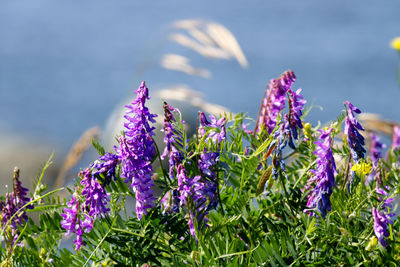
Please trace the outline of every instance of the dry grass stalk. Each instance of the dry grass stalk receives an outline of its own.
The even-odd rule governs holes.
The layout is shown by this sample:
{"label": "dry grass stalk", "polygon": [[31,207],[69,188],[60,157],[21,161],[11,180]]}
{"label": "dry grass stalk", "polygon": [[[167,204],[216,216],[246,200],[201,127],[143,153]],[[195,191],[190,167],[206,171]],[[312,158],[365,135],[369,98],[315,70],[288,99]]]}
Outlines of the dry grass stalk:
{"label": "dry grass stalk", "polygon": [[65,183],[65,179],[68,172],[70,170],[80,161],[84,153],[88,150],[91,145],[91,139],[96,138],[100,135],[100,128],[96,126],[87,130],[82,134],[77,142],[73,145],[66,158],[60,170],[57,178],[54,185],[54,188],[58,188],[62,187]]}

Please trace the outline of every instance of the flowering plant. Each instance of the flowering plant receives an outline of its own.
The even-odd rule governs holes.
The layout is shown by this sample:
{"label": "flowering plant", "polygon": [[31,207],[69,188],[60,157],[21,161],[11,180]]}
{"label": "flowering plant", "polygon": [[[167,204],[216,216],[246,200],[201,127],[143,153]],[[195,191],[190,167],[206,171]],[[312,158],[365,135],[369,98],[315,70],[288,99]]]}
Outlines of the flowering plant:
{"label": "flowering plant", "polygon": [[[304,110],[305,101],[301,95],[301,90],[292,90],[296,78],[293,71],[287,71],[271,81],[263,97],[258,118],[254,121],[243,114],[222,114],[216,117],[199,112],[196,133],[191,137],[187,133],[179,110],[164,102],[163,131],[156,131],[154,124],[156,115],[145,105],[151,94],[144,81],[136,92],[136,98],[127,107],[125,129],[117,139],[119,144],[107,153],[97,141],[92,142],[100,156],[89,167],[81,171],[69,195],[64,198],[55,195],[60,189],[47,192],[41,181],[49,161],[36,181],[36,187],[30,199],[19,179],[19,169],[14,170],[14,188],[0,202],[2,212],[1,227],[2,245],[0,249],[2,266],[59,266],[63,264],[78,266],[155,266],[163,265],[188,266],[241,266],[280,265],[284,266],[345,265],[390,265],[400,261],[400,233],[396,202],[400,188],[398,136],[394,136],[386,158],[381,150],[385,147],[373,132],[371,150],[368,155],[365,139],[360,131],[364,129],[353,114],[362,112],[347,100],[342,114],[324,127],[307,123],[305,117],[309,110]],[[154,140],[155,134],[164,136],[164,150],[159,149]],[[68,243],[65,236],[72,236],[73,246]],[[256,128],[252,131],[245,128],[252,124]],[[400,134],[396,126],[394,135]]]}

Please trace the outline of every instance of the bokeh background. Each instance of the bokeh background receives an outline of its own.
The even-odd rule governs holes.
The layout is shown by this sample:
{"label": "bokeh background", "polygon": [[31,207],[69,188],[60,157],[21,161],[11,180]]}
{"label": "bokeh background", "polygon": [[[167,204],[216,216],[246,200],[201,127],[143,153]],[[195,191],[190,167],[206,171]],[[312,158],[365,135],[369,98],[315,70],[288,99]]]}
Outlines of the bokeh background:
{"label": "bokeh background", "polygon": [[[187,84],[193,89],[203,93],[205,100],[224,106],[235,112],[244,111],[255,118],[266,85],[269,79],[277,76],[286,69],[293,69],[297,76],[296,88],[301,87],[308,103],[322,106],[323,110],[313,110],[307,119],[314,124],[334,119],[343,108],[343,101],[349,100],[363,111],[380,114],[383,118],[400,121],[400,91],[397,83],[396,72],[399,60],[398,53],[389,47],[390,39],[400,35],[400,0],[374,1],[370,0],[302,1],[209,1],[88,1],[20,0],[22,1],[0,1],[0,165],[2,178],[18,164],[24,176],[34,176],[44,160],[54,151],[55,173],[71,146],[87,128],[96,125],[104,127],[110,115],[138,86],[142,80],[146,80],[150,90],[171,84]],[[203,57],[194,51],[171,41],[169,37],[174,21],[184,19],[199,19],[221,23],[234,34],[249,64],[245,69],[234,59],[227,60]],[[212,77],[206,78],[164,69],[160,64],[164,54],[180,54],[189,59],[191,65],[208,71]]]}

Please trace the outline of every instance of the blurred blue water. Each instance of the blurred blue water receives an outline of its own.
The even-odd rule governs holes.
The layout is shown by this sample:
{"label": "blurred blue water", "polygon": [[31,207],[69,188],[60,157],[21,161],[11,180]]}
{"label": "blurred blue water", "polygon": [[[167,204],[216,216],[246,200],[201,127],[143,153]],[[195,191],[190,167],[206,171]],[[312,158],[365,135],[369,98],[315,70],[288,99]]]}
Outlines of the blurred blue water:
{"label": "blurred blue water", "polygon": [[[379,113],[384,117],[400,121],[399,108],[400,91],[396,83],[397,53],[387,45],[392,38],[400,35],[400,1],[395,0],[377,1],[354,0],[321,1],[315,0],[303,1],[182,1],[80,1],[0,1],[0,131],[44,139],[67,148],[77,139],[84,129],[94,125],[103,125],[116,105],[136,88],[142,80],[146,80],[150,88],[173,83],[187,83],[194,89],[204,92],[208,101],[227,106],[234,111],[244,111],[255,117],[267,81],[289,68],[294,70],[298,78],[295,87],[301,87],[308,102],[323,106],[325,110],[312,112],[309,117],[312,122],[333,120],[343,108],[343,102],[348,99],[364,111]],[[176,19],[203,18],[222,23],[235,34],[251,66],[244,70],[236,62],[205,59],[194,52],[170,43],[165,39],[169,24]],[[211,69],[214,79],[207,80],[161,69],[158,65],[161,55],[168,52],[182,54],[190,58],[194,66]]]}

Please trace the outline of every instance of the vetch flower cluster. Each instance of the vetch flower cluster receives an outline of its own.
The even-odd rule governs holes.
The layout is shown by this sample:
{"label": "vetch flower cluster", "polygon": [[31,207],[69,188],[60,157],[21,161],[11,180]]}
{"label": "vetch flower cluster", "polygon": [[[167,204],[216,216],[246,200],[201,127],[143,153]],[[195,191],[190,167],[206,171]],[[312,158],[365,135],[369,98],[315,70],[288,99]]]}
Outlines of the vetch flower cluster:
{"label": "vetch flower cluster", "polygon": [[179,196],[181,206],[186,206],[189,214],[189,219],[188,223],[191,235],[197,238],[196,233],[194,222],[196,222],[199,230],[203,226],[207,226],[207,221],[206,217],[207,213],[205,205],[207,200],[203,194],[204,184],[200,181],[201,177],[197,176],[190,178],[187,175],[186,170],[183,165],[179,165],[177,169],[178,189],[180,193],[180,198]]}
{"label": "vetch flower cluster", "polygon": [[370,134],[371,142],[371,147],[370,152],[371,156],[371,160],[373,164],[373,166],[376,166],[377,163],[380,158],[382,158],[382,150],[387,146],[381,142],[379,136],[378,137],[375,133],[371,132]]}
{"label": "vetch flower cluster", "polygon": [[[382,188],[377,186],[375,189],[376,193],[380,194],[382,197],[379,198],[381,202],[382,200],[384,201],[382,207],[384,209],[392,209],[393,207],[392,203],[394,200],[394,198],[392,197],[388,197],[388,193]],[[390,188],[389,186],[385,186],[386,191],[387,190],[390,190]]]}
{"label": "vetch flower cluster", "polygon": [[67,208],[64,208],[64,213],[61,214],[63,218],[61,222],[62,227],[67,230],[65,235],[68,236],[73,233],[75,233],[77,237],[73,242],[77,251],[81,248],[82,244],[82,237],[84,232],[86,233],[90,232],[92,228],[94,223],[93,218],[86,214],[83,214],[82,210],[82,206],[79,200],[79,197],[76,191],[67,205]]}
{"label": "vetch flower cluster", "polygon": [[371,182],[376,176],[377,175],[381,175],[377,172],[379,161],[382,157],[382,151],[386,146],[386,145],[380,142],[380,140],[379,136],[372,132],[370,134],[370,141],[371,139],[370,148],[370,152],[373,170],[366,180],[367,184]]}
{"label": "vetch flower cluster", "polygon": [[[322,218],[325,218],[327,211],[331,211],[331,206],[330,197],[333,191],[335,184],[335,177],[337,173],[335,163],[332,152],[332,137],[329,136],[334,128],[331,128],[326,131],[320,130],[321,134],[318,141],[315,142],[316,146],[315,154],[317,155],[317,168],[310,171],[314,174],[309,180],[307,184],[307,189],[312,189],[309,194],[308,197],[307,208],[316,210],[320,214]],[[306,211],[311,215],[315,215],[315,212]],[[314,189],[311,188],[314,186]]]}
{"label": "vetch flower cluster", "polygon": [[300,88],[295,92],[290,89],[288,90],[289,100],[289,114],[285,114],[281,122],[279,129],[275,132],[274,137],[276,138],[277,142],[273,159],[272,163],[273,165],[273,175],[274,179],[277,179],[282,171],[285,171],[285,164],[282,158],[282,151],[288,144],[291,149],[296,149],[293,139],[298,140],[298,129],[302,129],[303,127],[301,119],[302,114],[302,110],[306,102],[300,94],[301,90]]}
{"label": "vetch flower cluster", "polygon": [[361,125],[356,119],[353,112],[359,114],[361,113],[360,109],[359,109],[354,106],[347,100],[345,103],[347,115],[345,121],[345,125],[344,132],[347,136],[347,140],[351,153],[354,162],[358,162],[360,159],[364,159],[364,155],[366,151],[364,147],[365,143],[364,138],[360,133],[359,130],[364,131],[364,129]]}
{"label": "vetch flower cluster", "polygon": [[285,163],[282,158],[282,151],[288,144],[292,149],[296,149],[292,139],[291,134],[289,123],[287,119],[287,113],[285,116],[286,118],[282,122],[279,129],[275,133],[274,137],[275,137],[277,141],[270,146],[276,146],[275,148],[274,155],[272,161],[273,168],[272,170],[274,180],[278,178],[280,173],[284,172],[286,168]]}
{"label": "vetch flower cluster", "polygon": [[175,178],[174,173],[174,169],[183,161],[184,157],[184,152],[183,154],[184,146],[183,134],[176,126],[176,120],[173,112],[179,112],[178,109],[172,107],[165,102],[164,102],[163,106],[164,110],[164,120],[163,127],[162,131],[164,132],[164,142],[166,145],[160,159],[164,159],[168,155],[169,163],[169,174],[171,178]]}
{"label": "vetch flower cluster", "polygon": [[391,149],[396,150],[400,148],[400,127],[396,125],[393,128],[392,142]]}
{"label": "vetch flower cluster", "polygon": [[301,122],[302,111],[306,102],[307,102],[300,93],[301,93],[302,89],[299,89],[295,92],[291,89],[288,90],[289,100],[289,118],[287,119],[289,123],[290,129],[293,137],[296,141],[298,138],[298,134],[297,130],[303,128],[302,121]]}
{"label": "vetch flower cluster", "polygon": [[215,172],[215,169],[219,161],[220,151],[219,153],[221,143],[226,137],[226,118],[222,117],[218,120],[213,116],[209,116],[210,122],[202,111],[199,115],[200,127],[200,138],[202,138],[206,135],[204,142],[208,144],[211,143],[211,147],[215,148],[217,150],[211,152],[204,150],[204,153],[201,154],[198,163],[199,168],[204,179],[203,180],[204,186],[203,193],[209,198],[209,203],[207,209],[208,210],[212,209],[216,207],[218,202],[217,198],[217,194],[218,178]]}
{"label": "vetch flower cluster", "polygon": [[[164,118],[163,127],[161,131],[164,132],[164,140],[165,146],[161,159],[165,160],[165,157],[168,157],[169,163],[169,175],[173,180],[176,176],[174,172],[183,161],[184,159],[184,154],[183,150],[185,149],[184,139],[182,130],[178,128],[176,118],[175,120],[174,112],[179,112],[179,109],[174,108],[164,101],[163,105],[164,113]],[[163,213],[170,213],[174,212],[175,213],[179,212],[179,192],[176,188],[167,192],[161,200],[161,206]]]}
{"label": "vetch flower cluster", "polygon": [[152,188],[155,184],[152,180],[152,167],[151,162],[155,154],[154,142],[152,138],[155,127],[151,127],[149,122],[155,123],[154,119],[156,115],[150,113],[148,109],[145,105],[147,99],[151,99],[144,81],[136,91],[137,97],[131,104],[126,106],[128,109],[125,116],[126,121],[124,125],[126,129],[123,136],[120,137],[120,148],[116,149],[120,157],[122,172],[121,176],[126,178],[125,181],[130,182],[136,197],[136,215],[140,221],[143,215],[151,208],[155,206],[155,199]]}
{"label": "vetch flower cluster", "polygon": [[388,228],[389,224],[393,224],[392,217],[396,215],[390,212],[393,207],[392,203],[395,198],[388,196],[388,192],[385,190],[390,190],[390,186],[385,186],[385,189],[378,187],[378,183],[374,191],[380,195],[379,200],[383,202],[381,209],[377,209],[373,207],[372,211],[374,222],[374,231],[375,235],[383,247],[386,247],[387,244],[384,238],[389,236]]}
{"label": "vetch flower cluster", "polygon": [[[211,128],[213,130],[209,131],[205,141],[207,142],[211,139],[214,144],[218,144],[220,143],[225,139],[226,135],[226,131],[225,127],[226,123],[226,118],[222,117],[218,120],[213,116],[211,115],[209,116],[210,120],[210,122],[207,118],[204,112],[200,112],[199,116],[200,124],[200,137],[204,137],[207,132],[208,131],[206,130]],[[219,129],[220,127],[220,130],[216,130]]]}
{"label": "vetch flower cluster", "polygon": [[19,181],[20,172],[19,168],[15,166],[14,170],[13,181],[13,192],[7,192],[6,195],[5,203],[0,200],[0,207],[2,214],[2,218],[1,225],[3,229],[8,222],[8,224],[11,230],[11,236],[4,236],[11,248],[14,245],[18,238],[19,234],[18,225],[23,225],[28,219],[26,212],[26,209],[34,209],[32,204],[25,206],[27,204],[31,201],[27,196],[28,189],[22,186],[20,179]]}
{"label": "vetch flower cluster", "polygon": [[[62,227],[67,230],[67,236],[73,232],[77,235],[77,239],[74,242],[76,250],[79,250],[82,244],[82,236],[84,232],[86,233],[90,232],[96,219],[104,216],[109,212],[109,208],[107,208],[108,198],[109,194],[106,193],[104,188],[105,184],[101,185],[95,176],[94,173],[100,174],[97,172],[92,172],[93,168],[93,164],[92,166],[80,172],[79,176],[80,178],[80,184],[83,189],[79,187],[76,188],[71,200],[67,203],[67,208],[64,209],[64,213],[61,214],[64,219],[61,223]],[[103,174],[107,174],[109,169],[105,168]]]}
{"label": "vetch flower cluster", "polygon": [[[347,137],[347,141],[351,154],[353,160],[353,164],[357,164],[361,160],[363,160],[365,155],[366,151],[364,147],[365,143],[364,137],[360,134],[359,130],[364,131],[364,129],[361,125],[356,119],[353,112],[359,114],[362,112],[348,101],[346,101],[345,104],[347,116],[346,115],[344,132]],[[360,177],[358,177],[354,171],[350,171],[350,180],[347,187],[350,193],[352,192],[354,187],[359,183]]]}
{"label": "vetch flower cluster", "polygon": [[82,171],[80,175],[82,178],[80,183],[84,188],[81,194],[85,199],[85,201],[82,207],[83,210],[88,212],[88,215],[95,219],[99,217],[103,217],[109,212],[109,208],[106,207],[108,200],[108,195],[105,191],[103,187],[99,182],[97,178],[93,176],[90,168],[85,169],[87,170]]}
{"label": "vetch flower cluster", "polygon": [[155,154],[154,142],[152,139],[154,127],[150,127],[149,122],[155,122],[154,118],[156,115],[151,114],[145,104],[146,100],[149,99],[148,89],[143,81],[141,85],[136,91],[137,97],[131,104],[126,106],[128,110],[124,116],[126,120],[124,125],[126,129],[124,133],[119,139],[120,146],[114,148],[118,154],[107,153],[99,157],[97,161],[88,168],[84,170],[80,173],[80,186],[76,188],[75,192],[67,206],[64,210],[63,216],[62,227],[67,230],[67,234],[76,233],[77,238],[74,242],[78,251],[82,244],[82,236],[84,232],[90,232],[94,224],[94,220],[100,217],[104,217],[110,210],[107,206],[109,194],[105,192],[105,188],[111,181],[116,179],[116,170],[118,165],[121,165],[121,176],[125,178],[125,182],[130,182],[136,197],[136,213],[139,221],[148,209],[154,207],[155,198],[151,188],[155,185],[151,179],[152,171],[151,161]]}
{"label": "vetch flower cluster", "polygon": [[265,126],[268,133],[271,134],[277,123],[277,117],[279,112],[284,109],[285,105],[286,94],[293,84],[296,78],[293,71],[289,70],[283,73],[276,79],[272,79],[269,83],[264,95],[256,124],[255,133],[259,132],[263,124]]}
{"label": "vetch flower cluster", "polygon": [[[19,178],[20,174],[20,171],[18,167],[15,167],[14,170],[13,183],[13,187],[15,198],[17,208],[19,209],[21,208],[29,202],[31,201],[31,199],[27,197],[27,192],[29,191],[28,189],[23,187],[21,182]],[[32,209],[34,205],[30,204],[26,208]],[[24,212],[24,216],[26,216],[25,214]]]}
{"label": "vetch flower cluster", "polygon": [[373,207],[372,214],[373,214],[374,224],[374,231],[375,235],[383,247],[387,247],[387,243],[384,238],[389,236],[388,228],[390,226],[388,225],[393,223],[391,219],[391,217],[395,214],[387,213],[383,212],[385,211],[380,211],[377,209]]}

